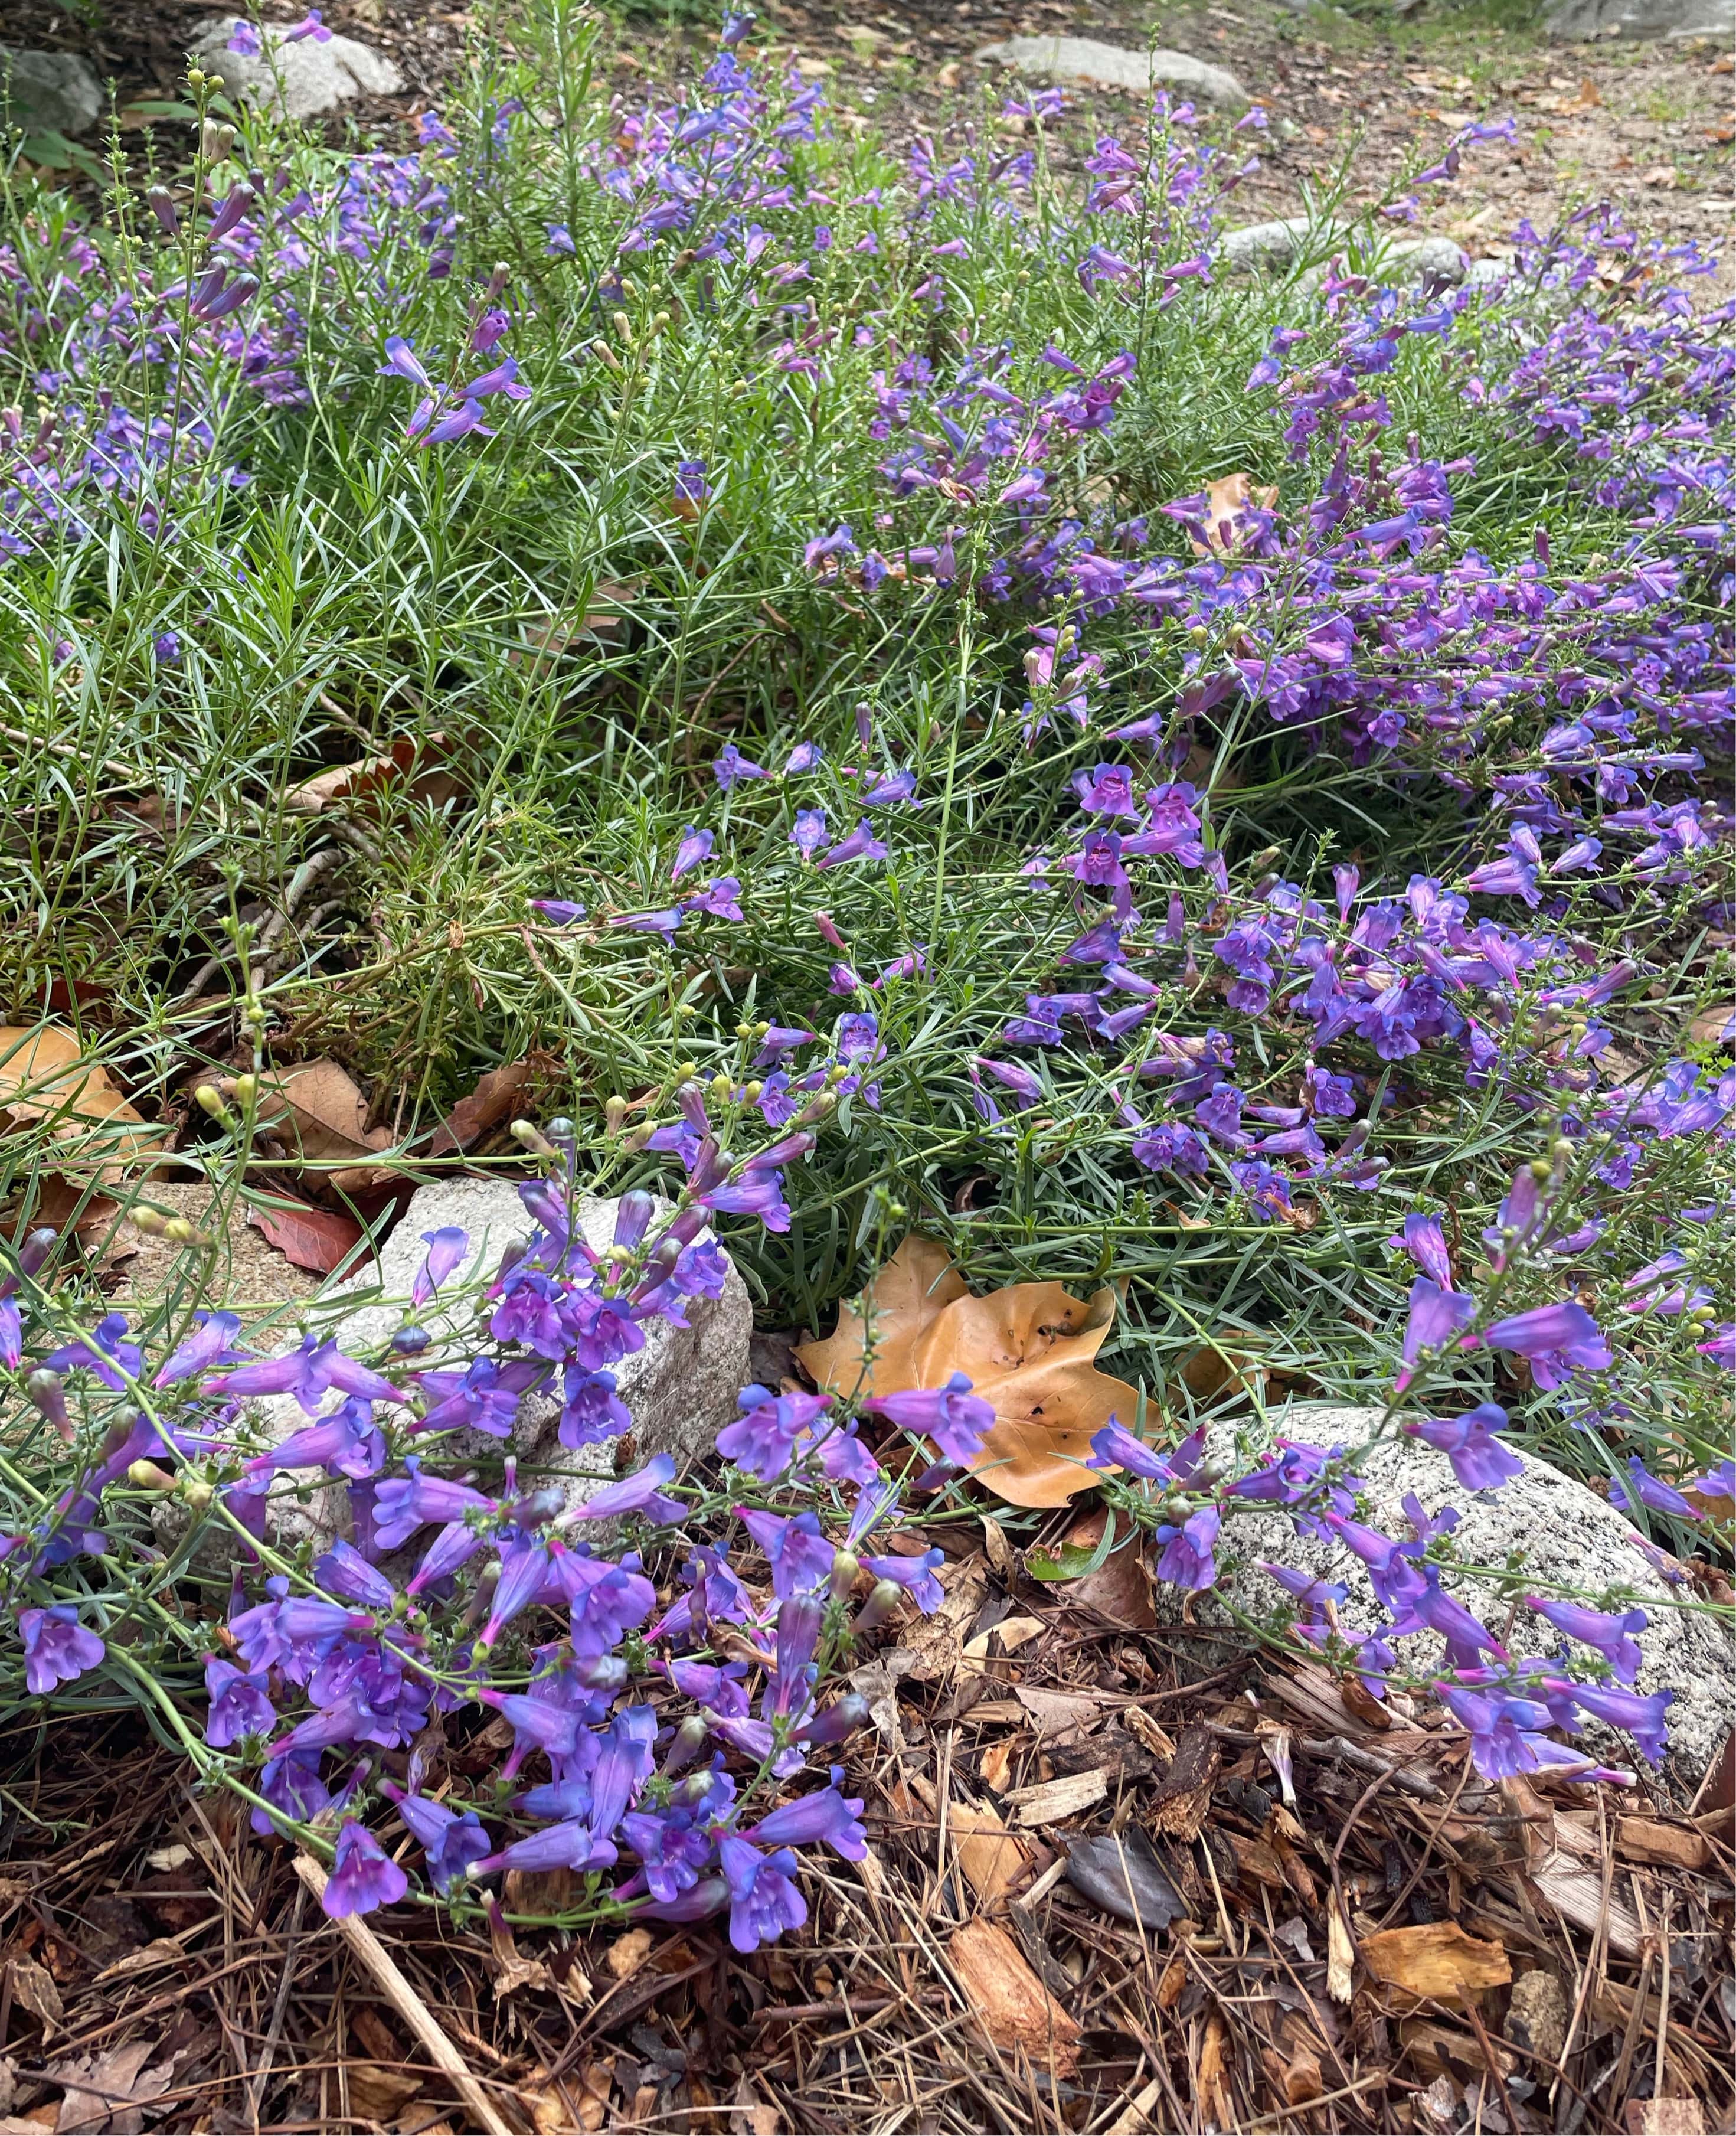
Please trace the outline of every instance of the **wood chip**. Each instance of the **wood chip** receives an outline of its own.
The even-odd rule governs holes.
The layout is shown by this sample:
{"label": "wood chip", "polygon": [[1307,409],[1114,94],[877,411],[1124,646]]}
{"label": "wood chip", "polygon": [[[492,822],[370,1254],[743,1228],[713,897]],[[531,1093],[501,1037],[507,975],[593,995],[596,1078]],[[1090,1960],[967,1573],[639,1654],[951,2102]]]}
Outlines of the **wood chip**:
{"label": "wood chip", "polygon": [[1511,1983],[1511,1968],[1502,1946],[1471,1937],[1456,1922],[1442,1921],[1383,1930],[1363,1939],[1357,1949],[1365,1968],[1375,1980],[1418,1997],[1461,2002],[1467,1993]]}
{"label": "wood chip", "polygon": [[997,2048],[1023,2051],[1036,2069],[1053,2068],[1058,2075],[1072,2075],[1079,2063],[1080,2027],[1070,2014],[1046,1989],[1006,1933],[993,1923],[979,1918],[957,1930],[948,1946],[948,1956],[972,2013],[989,2041]]}
{"label": "wood chip", "polygon": [[1011,1792],[1005,1799],[1008,1805],[1019,1809],[1018,1823],[1021,1827],[1032,1828],[1054,1823],[1072,1816],[1103,1799],[1108,1789],[1106,1772],[1098,1769],[1073,1774],[1062,1775],[1049,1782]]}
{"label": "wood chip", "polygon": [[1152,1798],[1151,1828],[1157,1833],[1189,1842],[1197,1838],[1203,1827],[1222,1763],[1221,1748],[1215,1737],[1203,1729],[1190,1726],[1184,1729],[1169,1771],[1156,1785]]}
{"label": "wood chip", "polygon": [[1642,1862],[1693,1871],[1704,1871],[1711,1859],[1711,1851],[1707,1840],[1693,1828],[1632,1816],[1623,1816],[1617,1823],[1617,1852]]}
{"label": "wood chip", "polygon": [[1029,1847],[1010,1829],[992,1804],[971,1807],[955,1803],[949,1808],[948,1823],[949,1842],[964,1876],[984,1910],[992,1910],[1005,1901],[1011,1888],[1027,1871],[1032,1858]]}

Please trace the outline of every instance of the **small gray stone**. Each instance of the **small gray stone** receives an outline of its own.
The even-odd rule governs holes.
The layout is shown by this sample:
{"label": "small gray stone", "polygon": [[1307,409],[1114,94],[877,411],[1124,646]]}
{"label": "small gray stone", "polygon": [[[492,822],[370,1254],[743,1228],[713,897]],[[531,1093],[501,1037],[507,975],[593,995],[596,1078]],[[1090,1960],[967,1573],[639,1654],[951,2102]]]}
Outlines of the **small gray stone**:
{"label": "small gray stone", "polygon": [[96,127],[104,107],[101,85],[96,74],[83,58],[69,53],[14,50],[0,46],[0,114],[26,135],[54,133],[75,137]]}
{"label": "small gray stone", "polygon": [[398,68],[386,56],[357,41],[335,35],[322,41],[311,37],[288,43],[280,30],[269,24],[259,27],[263,47],[258,56],[245,56],[227,49],[238,18],[226,16],[207,22],[191,48],[201,67],[219,79],[230,95],[248,97],[293,120],[319,116],[364,95],[394,95],[405,86]]}
{"label": "small gray stone", "polygon": [[1300,256],[1331,246],[1342,235],[1341,226],[1302,216],[1273,220],[1235,228],[1225,232],[1219,242],[1219,259],[1228,272],[1283,271]]}
{"label": "small gray stone", "polygon": [[[1557,1582],[1593,1599],[1605,1589],[1629,1591],[1650,1619],[1638,1638],[1643,1658],[1637,1687],[1646,1694],[1670,1687],[1676,1695],[1668,1711],[1670,1765],[1692,1784],[1701,1775],[1736,1722],[1736,1637],[1710,1614],[1671,1606],[1669,1588],[1637,1546],[1638,1533],[1619,1510],[1556,1468],[1515,1448],[1523,1471],[1498,1491],[1468,1492],[1458,1483],[1445,1456],[1414,1439],[1402,1436],[1384,1443],[1355,1465],[1368,1485],[1369,1525],[1393,1536],[1409,1532],[1401,1501],[1412,1492],[1431,1515],[1450,1503],[1462,1515],[1452,1538],[1456,1555],[1467,1565],[1502,1566],[1514,1561],[1544,1595]],[[1338,1543],[1298,1536],[1287,1515],[1264,1510],[1225,1518],[1217,1554],[1239,1608],[1260,1617],[1291,1614],[1289,1597],[1257,1564],[1260,1559],[1290,1566],[1348,1588],[1339,1616],[1349,1629],[1371,1630],[1384,1619],[1360,1562]],[[1301,1404],[1268,1419],[1270,1436],[1354,1448],[1370,1436],[1382,1414],[1378,1409]],[[1506,1641],[1515,1657],[1553,1653],[1562,1642],[1549,1623],[1520,1606]],[[1221,1425],[1208,1435],[1208,1450],[1244,1469],[1268,1441],[1247,1434],[1239,1451],[1234,1428]],[[1488,1608],[1486,1580],[1447,1573],[1443,1584],[1480,1615]],[[1439,1646],[1432,1635],[1418,1634],[1399,1643],[1400,1656],[1428,1668]],[[1210,1591],[1194,1599],[1198,1621],[1229,1622]],[[1177,1616],[1181,1597],[1160,1586],[1156,1606]],[[1601,1731],[1599,1748],[1627,1741]]]}
{"label": "small gray stone", "polygon": [[1119,87],[1147,95],[1159,88],[1175,90],[1231,109],[1245,109],[1250,100],[1235,76],[1227,70],[1178,51],[1161,48],[1147,52],[1076,36],[1015,36],[977,51],[978,62],[1003,65],[1022,73],[1044,75],[1060,82]]}
{"label": "small gray stone", "polygon": [[1380,255],[1378,272],[1381,279],[1391,279],[1397,272],[1408,281],[1430,280],[1438,285],[1456,287],[1465,281],[1470,264],[1467,255],[1455,241],[1446,236],[1434,235],[1388,245]]}
{"label": "small gray stone", "polygon": [[[681,1464],[710,1449],[715,1433],[735,1413],[737,1392],[746,1383],[752,1308],[745,1284],[733,1264],[720,1299],[689,1300],[687,1330],[659,1319],[645,1323],[646,1347],[615,1366],[618,1391],[631,1416],[637,1457],[668,1451]],[[353,1354],[367,1354],[386,1343],[405,1318],[400,1304],[372,1301],[405,1298],[427,1252],[423,1235],[444,1226],[461,1226],[471,1235],[470,1256],[442,1289],[456,1294],[478,1273],[495,1269],[509,1245],[526,1240],[534,1228],[511,1181],[459,1177],[419,1188],[381,1250],[380,1261],[306,1304],[307,1323]],[[510,1442],[477,1431],[442,1434],[425,1443],[444,1462],[475,1462],[493,1470],[508,1452],[517,1457],[522,1475],[563,1483],[570,1504],[581,1502],[614,1477],[614,1439],[573,1451],[558,1438],[560,1401],[542,1396],[525,1401]],[[308,1534],[322,1542],[338,1532],[346,1493],[334,1486],[318,1493],[308,1512],[285,1507],[277,1526],[285,1540]],[[250,1408],[269,1440],[279,1442],[309,1422],[293,1396],[257,1401]],[[618,1202],[584,1197],[576,1206],[579,1225],[594,1250],[607,1245],[613,1233]],[[468,1299],[461,1318],[431,1306],[417,1320],[435,1339],[427,1357],[434,1360],[445,1337],[463,1337],[472,1325]]]}
{"label": "small gray stone", "polygon": [[1464,279],[1464,286],[1473,290],[1486,290],[1499,287],[1509,279],[1513,271],[1511,262],[1491,257],[1470,261]]}
{"label": "small gray stone", "polygon": [[1558,0],[1544,17],[1546,34],[1559,40],[1587,40],[1605,35],[1647,40],[1705,38],[1726,41],[1736,37],[1736,0]]}

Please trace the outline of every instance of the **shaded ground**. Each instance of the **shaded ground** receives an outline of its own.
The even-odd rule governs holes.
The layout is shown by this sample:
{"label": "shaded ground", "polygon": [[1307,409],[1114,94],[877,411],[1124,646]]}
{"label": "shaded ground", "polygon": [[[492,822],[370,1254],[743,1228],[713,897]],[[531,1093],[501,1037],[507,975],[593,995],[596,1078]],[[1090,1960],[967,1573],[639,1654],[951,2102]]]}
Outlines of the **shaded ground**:
{"label": "shaded ground", "polygon": [[[1519,143],[1478,149],[1459,183],[1427,206],[1423,227],[1455,236],[1476,256],[1501,253],[1503,234],[1527,216],[1541,230],[1583,201],[1609,197],[1643,233],[1716,243],[1736,222],[1736,61],[1709,42],[1560,45],[1467,10],[1419,8],[1404,21],[1389,12],[1370,21],[1326,7],[1300,13],[1279,0],[1239,0],[1236,6],[986,0],[759,0],[765,45],[825,78],[836,113],[870,114],[897,138],[943,127],[967,104],[983,74],[971,56],[1008,34],[1082,33],[1137,47],[1155,41],[1229,67],[1272,118],[1258,148],[1263,167],[1241,190],[1249,220],[1295,211],[1312,187],[1347,166],[1351,199],[1362,203],[1384,196],[1421,153],[1431,158],[1467,119],[1513,112],[1521,121]],[[99,11],[96,30],[62,0],[7,0],[5,29],[12,42],[80,51],[114,77],[121,105],[175,95],[185,43],[214,11],[201,0],[85,0]],[[405,96],[357,113],[363,123],[407,115],[434,98],[473,18],[467,10],[403,0],[332,0],[326,20],[390,54],[410,85]],[[707,20],[672,27],[638,17],[620,23],[613,36],[613,89],[629,100],[680,75],[710,36]],[[1084,122],[1129,130],[1139,110],[1133,96],[1093,91],[1076,98]]]}

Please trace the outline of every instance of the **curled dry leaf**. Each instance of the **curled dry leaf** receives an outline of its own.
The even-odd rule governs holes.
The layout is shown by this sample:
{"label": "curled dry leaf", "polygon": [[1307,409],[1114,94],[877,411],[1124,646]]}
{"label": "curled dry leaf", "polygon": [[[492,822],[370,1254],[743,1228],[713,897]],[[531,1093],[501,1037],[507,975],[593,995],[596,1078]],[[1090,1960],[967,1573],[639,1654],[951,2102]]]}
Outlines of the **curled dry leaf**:
{"label": "curled dry leaf", "polygon": [[1085,1467],[1092,1436],[1115,1415],[1131,1426],[1141,1398],[1132,1386],[1098,1371],[1093,1361],[1114,1322],[1117,1294],[1107,1286],[1086,1302],[1072,1298],[1060,1284],[1019,1284],[981,1297],[972,1295],[937,1242],[911,1235],[855,1303],[843,1307],[833,1336],[804,1346],[797,1353],[817,1384],[851,1401],[913,1389],[938,1388],[961,1371],[997,1413],[972,1473],[992,1491],[1011,1503],[1035,1507],[1058,1505],[1095,1483],[1098,1473]]}
{"label": "curled dry leaf", "polygon": [[368,1129],[366,1101],[352,1077],[334,1060],[321,1059],[261,1078],[257,1117],[259,1127],[276,1135],[310,1162],[354,1159],[388,1148],[393,1138],[385,1128]]}
{"label": "curled dry leaf", "polygon": [[390,794],[440,807],[463,791],[459,780],[437,761],[445,750],[446,735],[436,733],[424,737],[399,736],[382,755],[331,767],[290,789],[284,797],[284,806],[293,813],[319,815],[339,803],[379,803]]}
{"label": "curled dry leaf", "polygon": [[353,1260],[366,1236],[359,1222],[346,1211],[325,1210],[309,1206],[280,1203],[250,1209],[246,1220],[296,1267],[323,1275],[338,1273]]}
{"label": "curled dry leaf", "polygon": [[69,1181],[95,1179],[109,1185],[121,1177],[128,1166],[158,1147],[162,1138],[119,1091],[104,1067],[85,1060],[75,1035],[54,1025],[33,1027],[0,1027],[0,1118],[14,1124],[42,1123],[58,1145],[52,1170]]}

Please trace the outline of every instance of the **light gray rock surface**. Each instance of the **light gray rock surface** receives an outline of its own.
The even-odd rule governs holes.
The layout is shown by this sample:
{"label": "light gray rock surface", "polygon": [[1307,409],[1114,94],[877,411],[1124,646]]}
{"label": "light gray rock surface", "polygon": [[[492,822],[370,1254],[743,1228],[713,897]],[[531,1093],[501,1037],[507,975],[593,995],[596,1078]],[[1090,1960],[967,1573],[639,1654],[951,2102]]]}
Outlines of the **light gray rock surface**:
{"label": "light gray rock surface", "polygon": [[256,57],[236,54],[226,49],[237,18],[226,16],[208,22],[191,47],[202,68],[219,79],[231,95],[248,97],[293,119],[317,117],[365,95],[396,95],[405,85],[398,68],[387,56],[366,44],[337,34],[322,42],[311,37],[291,43],[284,41],[281,30],[268,23],[260,28],[263,48]]}
{"label": "light gray rock surface", "polygon": [[101,118],[104,101],[100,80],[86,61],[75,54],[11,49],[0,45],[0,104],[10,122],[27,136],[52,132],[75,137],[91,131]]}
{"label": "light gray rock surface", "polygon": [[1561,40],[1583,40],[1611,35],[1641,39],[1674,39],[1701,37],[1729,42],[1736,37],[1736,0],[1558,0],[1545,15],[1544,27],[1548,35]]}
{"label": "light gray rock surface", "polygon": [[[660,1320],[645,1323],[646,1347],[615,1367],[618,1393],[631,1413],[636,1459],[667,1450],[681,1463],[709,1449],[715,1431],[735,1413],[737,1393],[747,1380],[752,1305],[744,1283],[733,1265],[721,1298],[689,1301],[686,1331]],[[447,1226],[460,1226],[471,1235],[470,1258],[442,1289],[454,1294],[474,1272],[494,1270],[509,1245],[528,1239],[534,1227],[510,1181],[459,1177],[420,1188],[382,1249],[380,1262],[307,1303],[307,1323],[358,1356],[377,1350],[404,1322],[403,1307],[383,1300],[405,1298],[427,1251],[424,1235]],[[611,1439],[575,1451],[558,1439],[559,1401],[540,1396],[525,1401],[510,1442],[476,1432],[443,1434],[425,1442],[445,1459],[476,1462],[486,1471],[496,1470],[506,1453],[516,1454],[522,1473],[564,1482],[570,1503],[579,1503],[613,1478],[617,1441]],[[333,1535],[346,1493],[339,1488],[318,1493],[305,1513],[287,1507],[278,1527],[286,1538],[312,1533],[322,1541]],[[292,1396],[257,1401],[250,1408],[270,1440],[279,1441],[309,1421]],[[470,1323],[468,1307],[455,1318],[434,1304],[416,1317],[436,1342],[423,1358],[405,1361],[405,1368],[436,1362],[442,1337],[463,1333]],[[613,1237],[618,1203],[586,1197],[578,1204],[579,1221],[590,1245],[600,1249]]]}
{"label": "light gray rock surface", "polygon": [[1232,229],[1224,234],[1219,243],[1219,256],[1223,267],[1229,272],[1282,271],[1311,246],[1311,231],[1316,234],[1312,249],[1319,250],[1336,240],[1341,231],[1336,226],[1318,224],[1302,216],[1277,219]]}
{"label": "light gray rock surface", "polygon": [[[1401,1500],[1413,1492],[1430,1515],[1451,1503],[1462,1513],[1453,1539],[1456,1556],[1467,1566],[1518,1566],[1533,1582],[1569,1584],[1594,1604],[1605,1588],[1629,1591],[1651,1621],[1638,1636],[1643,1658],[1637,1688],[1648,1693],[1668,1687],[1677,1694],[1669,1710],[1669,1762],[1680,1773],[1697,1780],[1736,1722],[1736,1635],[1709,1614],[1670,1606],[1670,1590],[1636,1544],[1638,1533],[1621,1512],[1558,1468],[1516,1449],[1524,1471],[1498,1491],[1468,1493],[1457,1482],[1445,1456],[1412,1438],[1401,1438],[1380,1446],[1357,1465],[1368,1486],[1368,1524],[1389,1535],[1409,1533]],[[1298,1536],[1286,1515],[1261,1511],[1225,1519],[1217,1555],[1239,1607],[1258,1616],[1291,1609],[1285,1591],[1257,1566],[1260,1559],[1285,1564],[1348,1587],[1340,1619],[1350,1629],[1370,1630],[1384,1619],[1360,1561],[1339,1546]],[[1376,1427],[1380,1410],[1302,1404],[1270,1419],[1270,1435],[1322,1445],[1359,1445]],[[1559,1634],[1533,1612],[1520,1607],[1506,1643],[1515,1657],[1552,1653],[1560,1647]],[[1506,1604],[1494,1615],[1490,1583],[1468,1574],[1446,1573],[1443,1583],[1500,1634],[1506,1620]],[[1239,1454],[1234,1429],[1223,1425],[1209,1435],[1209,1450],[1245,1468],[1267,1441],[1244,1435]],[[1402,1658],[1428,1667],[1440,1650],[1433,1634],[1418,1634],[1398,1643]],[[1208,1593],[1194,1599],[1199,1622],[1229,1621]],[[1180,1597],[1160,1586],[1157,1609],[1179,1616]]]}
{"label": "light gray rock surface", "polygon": [[1024,74],[1043,76],[1057,82],[1116,87],[1146,94],[1162,87],[1234,110],[1246,109],[1250,99],[1235,76],[1226,70],[1172,50],[1137,51],[1079,36],[1021,36],[989,46],[975,54],[978,62],[1001,65]]}
{"label": "light gray rock surface", "polygon": [[1380,278],[1387,281],[1400,275],[1406,282],[1428,279],[1438,284],[1457,287],[1465,281],[1470,265],[1469,257],[1454,240],[1443,235],[1431,235],[1418,240],[1401,241],[1387,246],[1380,256]]}

